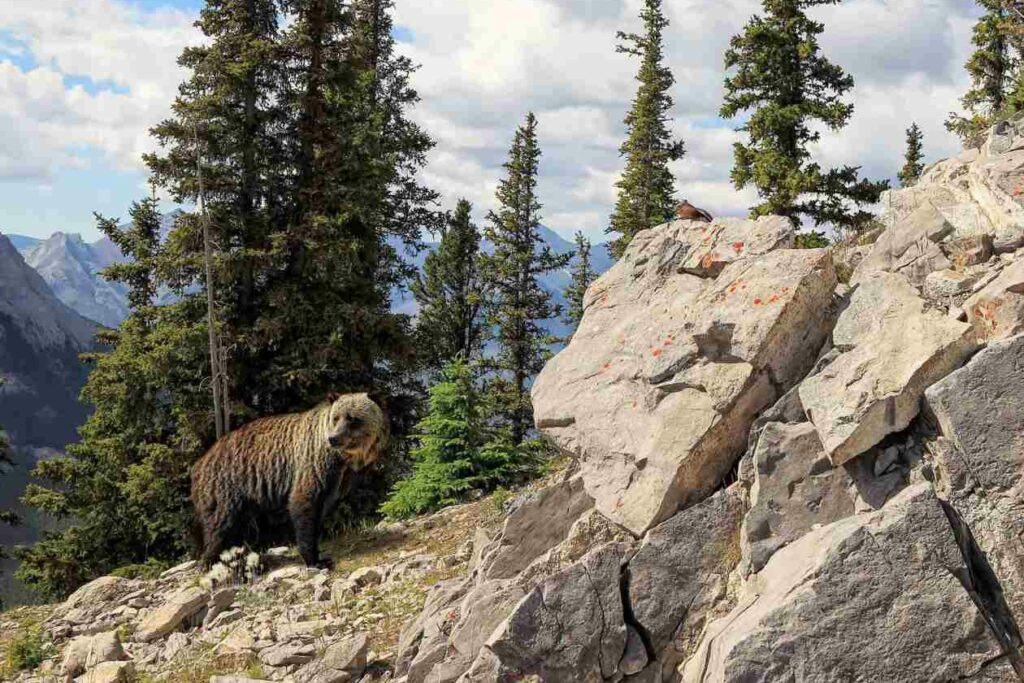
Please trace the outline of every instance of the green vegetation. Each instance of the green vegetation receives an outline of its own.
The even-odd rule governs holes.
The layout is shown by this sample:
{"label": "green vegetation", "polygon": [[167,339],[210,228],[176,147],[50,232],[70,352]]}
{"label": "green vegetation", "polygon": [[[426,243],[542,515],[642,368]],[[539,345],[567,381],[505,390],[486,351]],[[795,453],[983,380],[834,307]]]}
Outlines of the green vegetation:
{"label": "green vegetation", "polygon": [[1024,45],[1024,17],[1020,13],[1019,3],[1002,0],[976,0],[983,12],[973,28],[972,42],[975,48],[965,67],[971,79],[971,87],[960,100],[969,115],[951,113],[946,122],[946,128],[960,137],[968,147],[978,147],[983,141],[984,132],[998,120],[1007,118],[1024,107],[1024,74],[1021,70]]}
{"label": "green vegetation", "polygon": [[624,122],[627,129],[627,138],[620,147],[620,154],[626,158],[625,170],[617,183],[618,197],[607,232],[619,235],[610,245],[610,251],[615,258],[621,257],[634,235],[643,230],[670,220],[675,206],[674,178],[668,164],[683,157],[685,153],[684,142],[673,138],[668,128],[669,113],[674,103],[669,92],[675,81],[671,71],[664,63],[664,32],[669,24],[662,10],[662,0],[645,0],[641,15],[644,25],[643,35],[619,32],[617,51],[639,58],[641,63],[636,78],[640,85]]}
{"label": "green vegetation", "polygon": [[905,155],[905,164],[897,175],[903,187],[908,187],[916,183],[924,169],[923,156],[923,134],[916,122],[906,131],[907,149]]}
{"label": "green vegetation", "polygon": [[390,518],[406,518],[459,502],[471,491],[490,491],[502,485],[511,483],[535,471],[537,462],[535,446],[530,441],[517,448],[501,433],[488,428],[481,414],[481,401],[472,369],[460,356],[443,369],[441,381],[429,389],[429,414],[415,427],[419,446],[412,451],[413,471],[411,476],[399,482],[391,496],[380,510]]}
{"label": "green vegetation", "polygon": [[575,252],[573,260],[571,275],[571,281],[565,292],[565,297],[568,303],[564,321],[575,329],[583,317],[584,305],[584,299],[587,289],[596,277],[592,267],[590,259],[591,243],[584,236],[582,232],[577,232],[575,236]]}
{"label": "green vegetation", "polygon": [[437,371],[460,356],[467,360],[477,359],[484,330],[480,314],[482,295],[478,272],[480,233],[471,220],[472,205],[462,198],[443,231],[438,249],[426,257],[423,276],[412,283],[412,292],[420,307],[417,328],[418,342],[430,368]]}
{"label": "green vegetation", "polygon": [[532,111],[517,130],[504,168],[506,173],[497,190],[498,210],[490,212],[484,234],[494,247],[493,253],[480,257],[481,280],[486,293],[486,320],[498,349],[485,360],[489,373],[488,399],[494,418],[500,426],[507,428],[509,444],[515,448],[522,444],[533,424],[528,382],[543,368],[552,339],[540,326],[541,321],[557,317],[561,311],[540,284],[538,276],[567,266],[570,254],[556,255],[540,238],[540,204],[537,197],[537,180],[540,152],[537,137],[537,120]]}
{"label": "green vegetation", "polygon": [[725,97],[720,115],[730,119],[749,112],[749,118],[739,129],[747,134],[748,141],[736,143],[732,181],[738,190],[753,184],[762,202],[751,209],[751,216],[784,215],[799,227],[804,216],[819,226],[830,224],[840,231],[856,231],[872,218],[870,213],[858,207],[875,203],[889,183],[860,180],[858,167],[824,169],[811,160],[810,146],[821,138],[821,125],[835,132],[846,126],[854,107],[841,100],[854,86],[853,78],[820,54],[818,38],[825,26],[808,18],[805,10],[821,5],[835,4],[840,0],[763,0],[764,16],[754,16],[741,34],[734,36],[725,55],[725,66],[731,72],[725,81]]}
{"label": "green vegetation", "polygon": [[29,626],[22,629],[11,639],[5,643],[6,654],[4,664],[4,668],[8,674],[34,669],[39,666],[48,655],[50,647],[46,639],[42,628],[38,626]]}

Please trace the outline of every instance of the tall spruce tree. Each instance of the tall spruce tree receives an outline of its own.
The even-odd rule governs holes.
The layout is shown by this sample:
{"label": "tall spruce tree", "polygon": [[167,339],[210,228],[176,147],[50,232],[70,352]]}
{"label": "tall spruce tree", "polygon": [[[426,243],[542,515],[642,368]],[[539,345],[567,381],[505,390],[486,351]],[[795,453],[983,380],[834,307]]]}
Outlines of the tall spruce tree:
{"label": "tall spruce tree", "polygon": [[417,335],[429,366],[438,371],[459,356],[468,361],[475,360],[480,349],[482,326],[480,311],[482,302],[478,270],[480,235],[471,218],[472,205],[465,199],[461,199],[443,232],[437,250],[426,257],[423,275],[413,282],[412,292],[420,308],[417,325]]}
{"label": "tall spruce tree", "polygon": [[540,325],[541,321],[559,316],[560,308],[538,282],[541,275],[567,265],[571,254],[556,255],[539,235],[541,205],[536,194],[540,152],[537,136],[537,120],[532,111],[517,130],[504,168],[507,173],[496,192],[499,208],[489,213],[484,235],[494,246],[493,253],[481,256],[481,276],[487,295],[487,323],[492,328],[497,350],[488,363],[494,374],[489,397],[496,415],[508,428],[512,446],[521,445],[533,423],[528,385],[531,379],[542,369],[548,345],[553,341]]}
{"label": "tall spruce tree", "polygon": [[626,158],[626,167],[617,185],[618,197],[607,232],[619,235],[610,245],[611,254],[617,258],[622,255],[635,233],[670,220],[675,206],[674,178],[669,166],[670,162],[680,159],[686,154],[683,141],[674,139],[668,129],[669,113],[674,103],[669,92],[675,81],[671,71],[664,63],[664,32],[669,24],[662,10],[662,0],[645,0],[641,15],[644,25],[644,34],[619,32],[617,51],[640,58],[640,67],[636,76],[639,86],[630,110],[624,121],[627,129],[627,138],[620,147],[620,154]]}
{"label": "tall spruce tree", "polygon": [[965,66],[971,78],[972,86],[960,100],[969,116],[952,113],[946,121],[946,128],[956,134],[969,146],[980,146],[984,132],[999,118],[1012,114],[1024,104],[1024,87],[1020,80],[1021,52],[1021,39],[1024,20],[1014,9],[1017,4],[1007,0],[976,0],[983,13],[974,26],[972,39],[975,49]]}
{"label": "tall spruce tree", "polygon": [[916,122],[906,131],[907,149],[905,155],[905,164],[897,175],[903,187],[908,187],[916,183],[924,169],[923,156],[923,134]]}
{"label": "tall spruce tree", "polygon": [[596,277],[590,261],[591,242],[580,232],[576,232],[574,239],[576,248],[574,254],[570,283],[564,292],[567,305],[564,322],[575,329],[582,318],[584,309],[584,299],[587,289]]}
{"label": "tall spruce tree", "polygon": [[810,19],[804,10],[821,5],[837,4],[840,0],[763,0],[764,16],[753,16],[742,33],[733,37],[725,54],[725,67],[732,72],[725,80],[725,97],[720,115],[729,119],[750,111],[750,119],[738,129],[747,133],[748,142],[735,144],[735,163],[731,176],[737,190],[753,184],[762,202],[751,209],[751,217],[773,214],[786,216],[798,227],[806,216],[817,225],[830,224],[839,229],[856,229],[871,219],[871,214],[859,207],[876,202],[888,183],[860,179],[858,167],[823,169],[811,159],[809,146],[821,139],[815,123],[823,124],[835,132],[846,126],[853,112],[853,105],[841,101],[854,85],[852,77],[820,54],[818,38],[825,26]]}

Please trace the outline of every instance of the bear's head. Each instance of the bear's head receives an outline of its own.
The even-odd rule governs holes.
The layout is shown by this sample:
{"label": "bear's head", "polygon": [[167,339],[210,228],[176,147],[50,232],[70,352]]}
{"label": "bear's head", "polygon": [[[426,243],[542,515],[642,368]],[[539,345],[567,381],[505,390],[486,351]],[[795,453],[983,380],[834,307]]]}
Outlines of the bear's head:
{"label": "bear's head", "polygon": [[375,462],[386,444],[388,432],[387,421],[381,409],[366,393],[332,396],[326,437],[330,447],[339,449],[344,453],[349,464],[355,470],[361,469]]}

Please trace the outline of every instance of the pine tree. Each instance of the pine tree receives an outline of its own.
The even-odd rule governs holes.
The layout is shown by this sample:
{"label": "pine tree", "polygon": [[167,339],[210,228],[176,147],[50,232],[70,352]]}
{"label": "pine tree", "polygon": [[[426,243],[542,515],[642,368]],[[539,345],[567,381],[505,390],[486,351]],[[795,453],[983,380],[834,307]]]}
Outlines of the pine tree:
{"label": "pine tree", "polygon": [[763,202],[751,209],[751,217],[774,214],[786,216],[798,227],[804,215],[818,225],[830,224],[839,229],[857,229],[872,217],[866,210],[850,208],[875,203],[888,183],[858,179],[859,168],[850,166],[826,170],[811,161],[809,146],[821,139],[815,123],[821,124],[836,132],[845,126],[853,113],[853,105],[841,101],[854,85],[853,78],[820,54],[818,39],[825,27],[807,17],[805,10],[819,5],[836,4],[840,0],[763,0],[764,16],[754,16],[741,34],[734,36],[725,55],[725,66],[733,73],[724,80],[726,93],[720,115],[730,119],[749,111],[750,119],[738,129],[747,133],[748,143],[735,143],[735,163],[731,176],[737,190],[753,184]]}
{"label": "pine tree", "polygon": [[540,322],[558,316],[561,310],[540,285],[539,276],[567,265],[570,254],[555,255],[539,236],[541,206],[537,197],[537,181],[540,152],[537,137],[537,120],[532,111],[517,130],[504,168],[506,173],[497,190],[498,209],[489,213],[483,236],[495,246],[492,254],[481,256],[481,278],[488,296],[486,322],[491,327],[498,349],[487,362],[495,374],[491,389],[491,398],[496,416],[508,427],[512,446],[521,445],[533,424],[528,382],[542,369],[548,344],[553,341],[541,327]]}
{"label": "pine tree", "polygon": [[496,462],[484,460],[486,431],[480,412],[480,402],[472,368],[460,354],[442,368],[441,380],[430,389],[428,415],[416,425],[415,437],[420,443],[411,453],[414,468],[412,474],[397,484],[381,510],[388,517],[405,518],[456,503],[471,490],[488,490],[506,481],[514,470],[514,463],[508,458]]}
{"label": "pine tree", "polygon": [[640,58],[641,62],[636,78],[639,86],[630,110],[624,121],[627,129],[627,138],[620,148],[620,154],[626,157],[626,165],[621,179],[617,182],[618,198],[607,232],[620,235],[610,245],[611,252],[616,259],[622,255],[635,233],[670,220],[675,206],[674,178],[668,164],[683,157],[685,153],[684,142],[673,138],[668,128],[669,113],[674,103],[669,93],[675,78],[664,62],[663,34],[669,23],[662,12],[662,0],[646,0],[641,15],[645,29],[644,35],[619,32],[618,37],[623,43],[617,46],[617,51]]}
{"label": "pine tree", "polygon": [[480,234],[471,219],[472,206],[466,199],[460,199],[454,214],[442,233],[440,243],[436,251],[428,255],[425,261],[423,276],[414,281],[412,291],[420,307],[417,325],[419,344],[428,358],[428,366],[439,369],[459,356],[468,360],[475,359],[479,351],[483,325],[480,319],[481,295],[477,265],[480,242]]}
{"label": "pine tree", "polygon": [[199,311],[187,311],[189,304],[154,307],[159,257],[159,220],[154,199],[146,199],[132,206],[132,224],[124,230],[113,220],[97,216],[99,226],[123,251],[127,262],[109,267],[102,275],[126,286],[131,310],[119,329],[101,336],[108,350],[86,357],[94,365],[81,396],[95,409],[80,430],[81,440],[67,448],[69,456],[41,461],[34,474],[47,485],[29,485],[23,499],[31,506],[67,522],[61,530],[46,533],[41,541],[21,552],[20,577],[47,597],[61,597],[87,580],[125,565],[178,558],[188,549],[191,512],[188,495],[190,465],[209,427],[208,379],[205,375],[205,328]]}
{"label": "pine tree", "polygon": [[564,322],[574,328],[579,325],[583,316],[584,306],[584,299],[587,289],[596,277],[592,267],[590,259],[591,243],[581,232],[576,232],[575,241],[576,246],[570,284],[566,289],[564,294],[568,305]]}
{"label": "pine tree", "polygon": [[905,155],[905,164],[898,174],[902,187],[908,187],[916,183],[924,169],[923,156],[923,134],[916,122],[906,131],[907,139],[907,149]]}
{"label": "pine tree", "polygon": [[972,86],[960,101],[970,116],[951,113],[946,122],[947,129],[956,134],[969,146],[979,146],[985,131],[998,119],[1012,114],[1024,105],[1024,89],[1020,80],[1022,17],[1013,10],[1014,4],[1006,0],[976,0],[984,12],[973,28],[972,41],[976,48],[965,66],[972,80]]}

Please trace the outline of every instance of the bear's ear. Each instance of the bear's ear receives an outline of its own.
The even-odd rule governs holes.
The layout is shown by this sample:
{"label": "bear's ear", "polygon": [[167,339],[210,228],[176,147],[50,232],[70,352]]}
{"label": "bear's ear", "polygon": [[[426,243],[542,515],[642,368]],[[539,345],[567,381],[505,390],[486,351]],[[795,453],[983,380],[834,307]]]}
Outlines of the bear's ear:
{"label": "bear's ear", "polygon": [[339,392],[331,391],[326,395],[326,401],[332,404],[340,398],[341,394]]}

